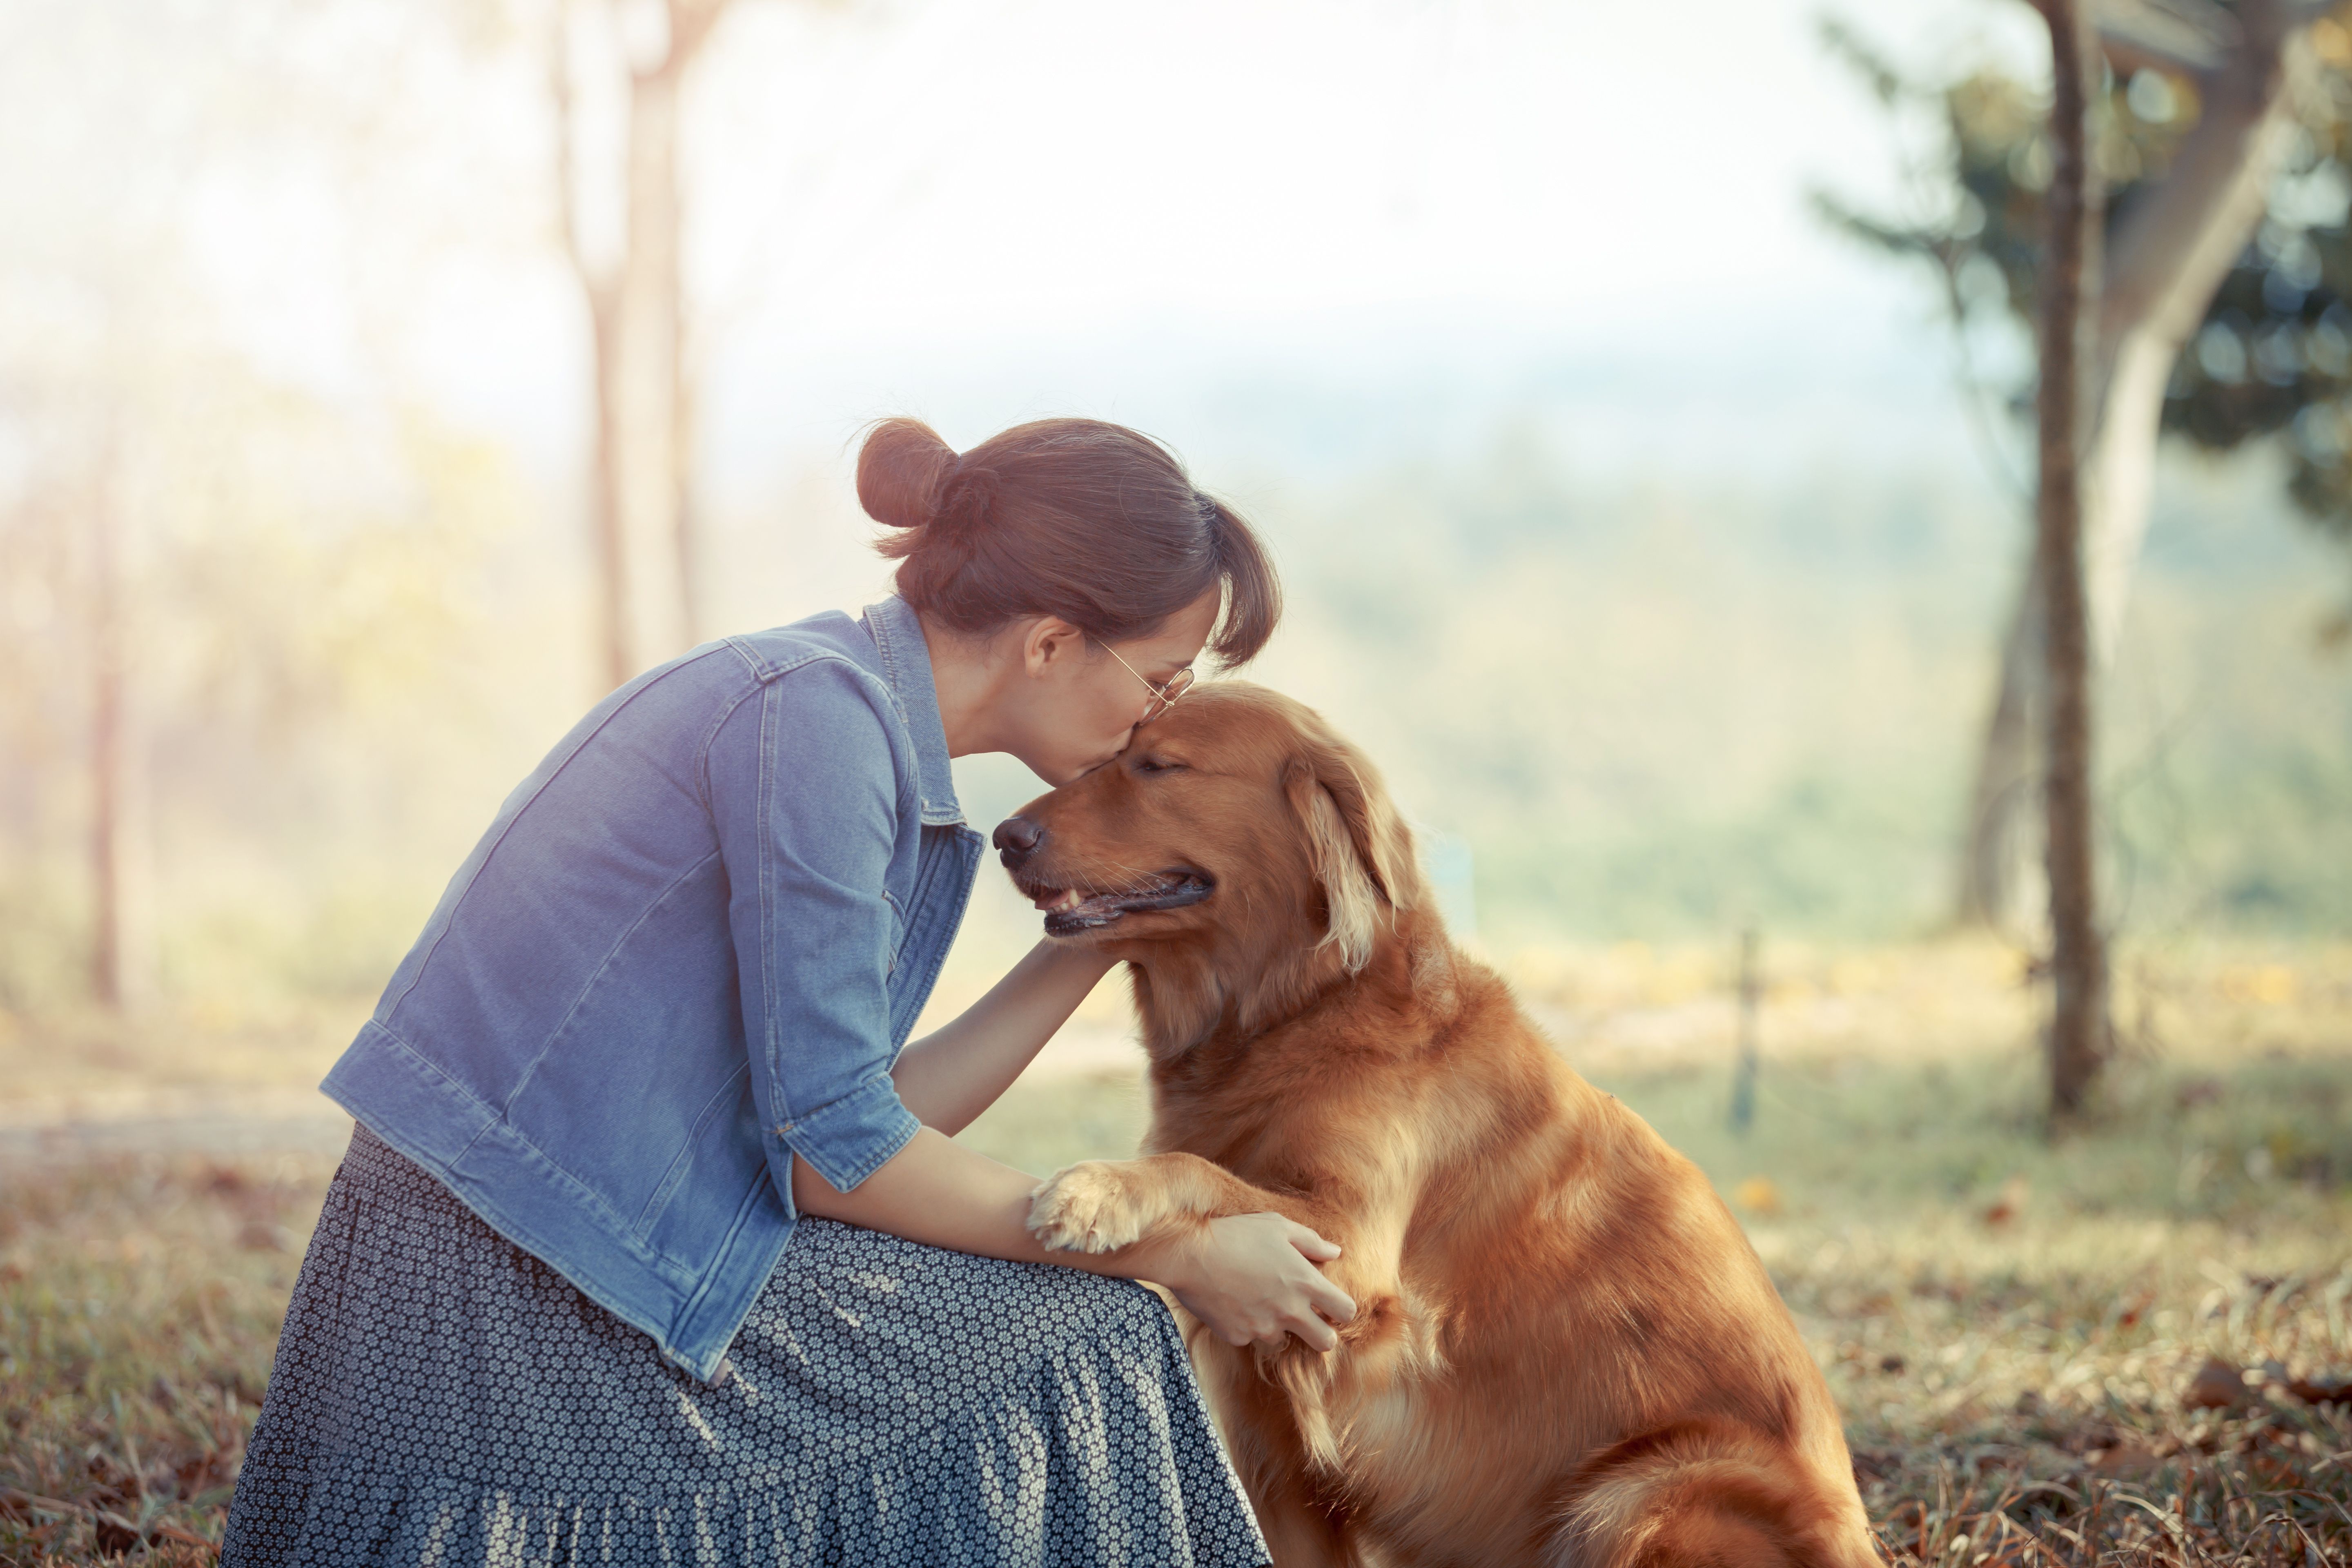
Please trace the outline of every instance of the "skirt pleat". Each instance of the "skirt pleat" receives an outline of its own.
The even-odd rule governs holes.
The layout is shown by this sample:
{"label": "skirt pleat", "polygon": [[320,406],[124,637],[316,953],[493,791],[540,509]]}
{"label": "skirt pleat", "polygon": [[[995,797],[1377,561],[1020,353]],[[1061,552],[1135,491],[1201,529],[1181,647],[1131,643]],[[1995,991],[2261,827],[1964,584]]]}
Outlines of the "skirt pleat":
{"label": "skirt pleat", "polygon": [[225,1532],[223,1568],[336,1568],[363,1564],[746,1564],[1156,1565],[1255,1568],[1267,1555],[1165,1306],[1143,1287],[1059,1268],[977,1258],[803,1216],[730,1352],[732,1378],[712,1389],[661,1359],[651,1342],[491,1228],[436,1180],[361,1126],[333,1182],[298,1279]]}

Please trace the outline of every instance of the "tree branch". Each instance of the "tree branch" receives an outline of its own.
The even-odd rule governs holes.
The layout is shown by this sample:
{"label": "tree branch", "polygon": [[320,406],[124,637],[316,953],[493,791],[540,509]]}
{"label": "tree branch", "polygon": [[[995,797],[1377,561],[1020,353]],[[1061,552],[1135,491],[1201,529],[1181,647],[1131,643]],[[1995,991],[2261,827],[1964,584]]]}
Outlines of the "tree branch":
{"label": "tree branch", "polygon": [[2241,41],[2238,18],[2210,0],[2099,0],[2095,21],[2103,47],[2111,57],[2120,51],[2134,57],[2133,63],[2199,73],[2218,68]]}
{"label": "tree branch", "polygon": [[681,68],[698,54],[728,7],[731,0],[669,0],[670,29],[669,56]]}
{"label": "tree branch", "polygon": [[2106,385],[2123,339],[2134,331],[2152,331],[2177,349],[2194,331],[2219,284],[2241,251],[2267,199],[2278,150],[2262,144],[2290,132],[2284,88],[2289,48],[2302,22],[2286,0],[2245,0],[2238,14],[2242,39],[2221,65],[2202,81],[2201,117],[2177,149],[2165,179],[2149,187],[2118,216],[2102,281],[2095,387]]}

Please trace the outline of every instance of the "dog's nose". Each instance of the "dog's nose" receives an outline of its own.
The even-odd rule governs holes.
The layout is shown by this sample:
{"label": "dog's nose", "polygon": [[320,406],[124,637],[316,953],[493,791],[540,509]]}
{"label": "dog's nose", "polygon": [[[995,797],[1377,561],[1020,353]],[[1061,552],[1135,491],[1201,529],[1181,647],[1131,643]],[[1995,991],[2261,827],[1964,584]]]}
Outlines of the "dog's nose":
{"label": "dog's nose", "polygon": [[1008,868],[1018,867],[1034,854],[1045,837],[1045,829],[1041,824],[1016,815],[1002,822],[993,832],[992,842],[1000,852],[1002,863]]}

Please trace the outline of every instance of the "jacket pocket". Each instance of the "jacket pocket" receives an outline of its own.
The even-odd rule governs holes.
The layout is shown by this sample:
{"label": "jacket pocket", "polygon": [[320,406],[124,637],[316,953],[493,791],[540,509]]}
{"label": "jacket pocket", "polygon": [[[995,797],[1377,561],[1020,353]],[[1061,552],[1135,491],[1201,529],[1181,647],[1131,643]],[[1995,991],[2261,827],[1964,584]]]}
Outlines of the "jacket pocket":
{"label": "jacket pocket", "polygon": [[646,1200],[631,1228],[631,1237],[641,1242],[646,1242],[655,1225],[692,1170],[698,1148],[709,1133],[713,1118],[738,1106],[747,1094],[744,1087],[751,1069],[747,1059],[706,1102],[695,1119],[685,1142],[681,1143],[659,1183]]}

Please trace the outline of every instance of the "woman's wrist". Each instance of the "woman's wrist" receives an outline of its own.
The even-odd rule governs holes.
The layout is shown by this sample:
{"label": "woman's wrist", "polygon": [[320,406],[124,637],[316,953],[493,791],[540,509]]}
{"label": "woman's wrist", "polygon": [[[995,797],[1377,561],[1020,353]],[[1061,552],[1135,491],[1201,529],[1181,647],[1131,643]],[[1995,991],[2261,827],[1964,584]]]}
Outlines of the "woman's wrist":
{"label": "woman's wrist", "polygon": [[1197,1281],[1205,1231],[1200,1225],[1187,1224],[1166,1231],[1148,1240],[1131,1244],[1118,1254],[1118,1272],[1126,1278],[1151,1281],[1181,1295]]}
{"label": "woman's wrist", "polygon": [[1041,940],[1031,954],[1033,960],[1048,966],[1055,972],[1085,978],[1090,987],[1120,961],[1094,947],[1078,945],[1046,938]]}

